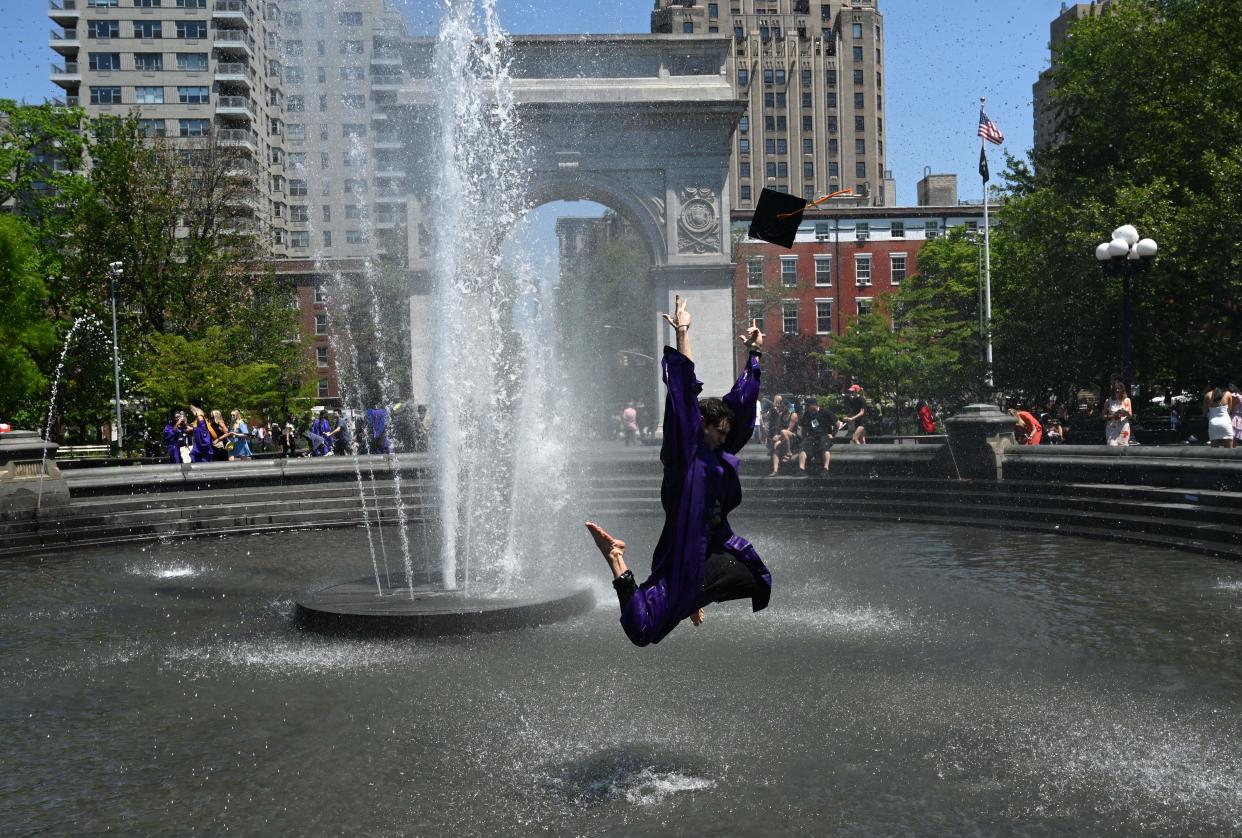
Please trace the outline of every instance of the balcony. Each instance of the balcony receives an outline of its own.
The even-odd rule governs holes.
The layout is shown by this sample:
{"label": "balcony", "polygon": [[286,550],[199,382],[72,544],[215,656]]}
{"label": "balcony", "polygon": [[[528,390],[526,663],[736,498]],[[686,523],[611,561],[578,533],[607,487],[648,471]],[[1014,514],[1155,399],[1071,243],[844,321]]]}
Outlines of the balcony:
{"label": "balcony", "polygon": [[407,173],[404,168],[400,164],[388,162],[382,162],[377,165],[375,173],[376,178],[401,179],[406,177]]}
{"label": "balcony", "polygon": [[373,71],[371,85],[372,90],[399,90],[404,80],[404,72],[401,70],[387,70],[381,73]]}
{"label": "balcony", "polygon": [[76,61],[66,61],[63,66],[51,64],[51,82],[67,89],[77,89],[81,82],[80,64]]}
{"label": "balcony", "polygon": [[49,0],[49,17],[61,26],[73,26],[79,18],[78,0]]}
{"label": "balcony", "polygon": [[251,12],[245,0],[215,0],[212,13],[214,19],[221,20],[242,21],[249,25],[251,21]]}
{"label": "balcony", "polygon": [[257,133],[253,130],[244,128],[222,128],[217,130],[217,140],[221,145],[245,147],[253,152],[257,152],[259,142]]}
{"label": "balcony", "polygon": [[253,83],[255,73],[249,64],[238,62],[220,62],[216,65],[215,74],[216,80],[220,82],[233,82],[247,84]]}
{"label": "balcony", "polygon": [[213,45],[216,49],[229,53],[244,52],[252,59],[255,57],[256,45],[254,38],[245,31],[238,29],[214,29],[212,37]]}
{"label": "balcony", "polygon": [[54,30],[50,31],[49,45],[51,49],[65,56],[76,55],[80,47],[80,43],[78,30],[66,28],[61,32]]}
{"label": "balcony", "polygon": [[404,142],[399,132],[385,131],[383,132],[377,132],[373,135],[375,148],[380,149],[399,149],[404,148]]}
{"label": "balcony", "polygon": [[404,60],[399,50],[387,49],[377,49],[372,53],[371,60],[371,65],[392,66],[404,66]]}
{"label": "balcony", "polygon": [[216,115],[254,120],[256,110],[253,100],[245,96],[218,96],[216,100]]}

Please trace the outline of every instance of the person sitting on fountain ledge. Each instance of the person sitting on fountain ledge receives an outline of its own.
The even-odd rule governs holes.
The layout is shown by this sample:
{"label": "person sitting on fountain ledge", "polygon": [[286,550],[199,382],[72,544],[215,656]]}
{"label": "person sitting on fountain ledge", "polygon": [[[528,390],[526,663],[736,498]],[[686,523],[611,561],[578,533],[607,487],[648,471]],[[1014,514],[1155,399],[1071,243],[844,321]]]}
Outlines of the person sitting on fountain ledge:
{"label": "person sitting on fountain ledge", "polygon": [[745,369],[731,391],[722,398],[697,399],[703,385],[695,377],[689,337],[691,317],[681,296],[675,297],[675,314],[662,316],[676,330],[677,350],[666,346],[662,366],[667,392],[661,460],[665,470],[660,494],[666,520],[653,555],[651,576],[639,586],[624,559],[626,544],[590,521],[585,524],[614,575],[613,586],[619,596],[622,626],[629,639],[638,647],[659,642],[688,616],[697,627],[703,623],[705,605],[750,597],[755,613],[769,604],[772,576],[750,543],[732,531],[726,516],[741,503],[737,454],[752,435],[760,386],[760,350],[763,337],[754,320],[741,339],[750,351]]}

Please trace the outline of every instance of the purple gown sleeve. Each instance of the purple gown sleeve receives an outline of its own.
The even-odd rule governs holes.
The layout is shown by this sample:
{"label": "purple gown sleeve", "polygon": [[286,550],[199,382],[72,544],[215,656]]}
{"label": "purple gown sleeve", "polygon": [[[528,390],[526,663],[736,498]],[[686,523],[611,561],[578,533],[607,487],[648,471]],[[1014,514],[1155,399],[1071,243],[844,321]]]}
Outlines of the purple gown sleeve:
{"label": "purple gown sleeve", "polygon": [[695,377],[693,361],[671,347],[665,347],[662,364],[664,381],[667,391],[665,407],[661,461],[666,468],[673,468],[678,474],[684,474],[696,452],[701,425],[701,416],[698,400],[703,384]]}
{"label": "purple gown sleeve", "polygon": [[722,446],[723,450],[731,454],[737,454],[752,437],[755,422],[760,385],[761,371],[758,352],[751,351],[748,356],[746,366],[731,391],[723,397],[724,403],[734,411],[734,417],[729,434]]}

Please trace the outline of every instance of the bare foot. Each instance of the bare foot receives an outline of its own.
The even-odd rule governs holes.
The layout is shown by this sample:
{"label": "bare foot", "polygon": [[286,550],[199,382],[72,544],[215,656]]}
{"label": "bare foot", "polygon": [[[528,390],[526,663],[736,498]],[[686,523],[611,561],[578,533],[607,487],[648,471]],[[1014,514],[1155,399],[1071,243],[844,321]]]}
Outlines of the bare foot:
{"label": "bare foot", "polygon": [[705,613],[704,609],[700,608],[691,617],[692,624],[696,627],[700,626],[704,623],[705,617]]}
{"label": "bare foot", "polygon": [[624,560],[624,554],[626,547],[626,543],[613,537],[596,524],[592,522],[586,522],[586,527],[594,540],[597,547],[605,558],[615,578],[619,577],[625,573],[628,569]]}

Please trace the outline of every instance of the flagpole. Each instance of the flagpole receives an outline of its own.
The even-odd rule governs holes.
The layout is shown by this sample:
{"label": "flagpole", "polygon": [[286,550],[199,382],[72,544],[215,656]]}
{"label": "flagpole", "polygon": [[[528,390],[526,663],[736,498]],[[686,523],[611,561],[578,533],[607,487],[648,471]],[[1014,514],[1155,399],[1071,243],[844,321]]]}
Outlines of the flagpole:
{"label": "flagpole", "polygon": [[[993,370],[993,356],[991,322],[992,322],[990,256],[990,230],[988,188],[988,181],[984,178],[983,183],[985,258],[985,298],[984,302],[985,306],[985,382],[990,391],[994,387]],[[985,140],[980,137],[981,155],[986,156]],[[984,109],[985,98],[981,96],[980,101],[981,113]]]}

